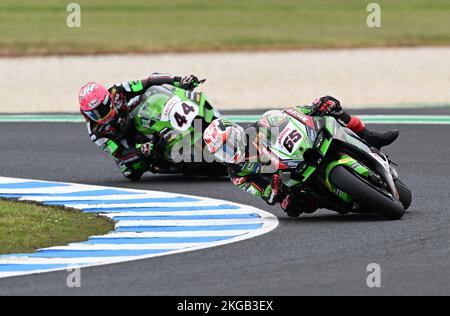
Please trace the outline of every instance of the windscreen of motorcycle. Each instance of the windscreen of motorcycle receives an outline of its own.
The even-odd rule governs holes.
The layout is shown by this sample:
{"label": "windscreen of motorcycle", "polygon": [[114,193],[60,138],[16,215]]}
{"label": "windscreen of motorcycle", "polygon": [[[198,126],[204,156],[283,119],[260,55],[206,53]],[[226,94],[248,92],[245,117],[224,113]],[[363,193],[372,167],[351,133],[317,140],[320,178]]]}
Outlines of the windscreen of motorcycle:
{"label": "windscreen of motorcycle", "polygon": [[[312,146],[308,136],[307,127],[302,123],[289,116],[286,114],[279,111],[271,111],[262,117],[259,123],[259,130],[265,136],[260,138],[260,146],[268,147],[272,153],[276,155],[282,160],[303,160],[303,151]],[[265,128],[268,132],[263,132]]]}

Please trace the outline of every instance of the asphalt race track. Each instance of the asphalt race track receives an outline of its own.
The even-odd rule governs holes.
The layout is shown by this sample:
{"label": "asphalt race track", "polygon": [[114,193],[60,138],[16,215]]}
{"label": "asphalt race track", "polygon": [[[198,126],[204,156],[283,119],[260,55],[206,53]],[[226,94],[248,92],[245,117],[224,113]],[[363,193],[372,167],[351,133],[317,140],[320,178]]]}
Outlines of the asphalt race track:
{"label": "asphalt race track", "polygon": [[[363,295],[450,294],[450,211],[447,204],[449,200],[450,174],[450,125],[400,125],[401,137],[395,144],[386,150],[393,160],[399,164],[401,177],[411,188],[414,194],[414,203],[402,221],[386,221],[378,217],[357,215],[342,216],[325,211],[291,220],[276,208],[272,208],[236,188],[225,179],[188,178],[179,176],[146,176],[141,183],[128,183],[122,178],[113,161],[100,151],[89,141],[83,124],[2,123],[0,127],[0,176],[59,181],[156,190],[205,196],[249,204],[272,212],[280,217],[280,225],[276,230],[262,236],[225,246],[127,263],[83,269],[80,289],[66,288],[67,271],[4,279],[0,279],[0,295],[26,295],[30,294],[85,295],[101,294],[112,295],[245,295]],[[382,269],[382,288],[371,289],[366,286],[367,266],[371,263],[379,263]],[[420,114],[450,114],[450,109],[432,111],[411,111]],[[394,127],[386,125],[373,125],[372,129],[381,130]],[[384,111],[391,114],[400,111]],[[411,114],[405,110],[402,114]]]}

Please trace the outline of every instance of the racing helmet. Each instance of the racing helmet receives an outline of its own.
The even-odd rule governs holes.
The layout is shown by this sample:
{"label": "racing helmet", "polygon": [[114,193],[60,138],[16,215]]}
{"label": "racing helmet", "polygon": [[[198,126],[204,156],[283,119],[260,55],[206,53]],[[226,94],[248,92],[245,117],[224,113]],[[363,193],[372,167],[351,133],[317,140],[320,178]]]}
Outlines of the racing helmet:
{"label": "racing helmet", "polygon": [[235,123],[227,119],[220,118],[215,120],[208,126],[204,132],[203,137],[208,150],[218,160],[226,163],[235,164],[241,163],[245,159],[246,147],[246,134],[243,128]]}
{"label": "racing helmet", "polygon": [[114,119],[116,115],[116,111],[115,106],[113,106],[112,96],[108,89],[103,86],[99,84],[94,82],[90,82],[81,88],[79,94],[79,98],[80,110],[83,116],[92,120],[99,124],[103,125],[110,123]]}

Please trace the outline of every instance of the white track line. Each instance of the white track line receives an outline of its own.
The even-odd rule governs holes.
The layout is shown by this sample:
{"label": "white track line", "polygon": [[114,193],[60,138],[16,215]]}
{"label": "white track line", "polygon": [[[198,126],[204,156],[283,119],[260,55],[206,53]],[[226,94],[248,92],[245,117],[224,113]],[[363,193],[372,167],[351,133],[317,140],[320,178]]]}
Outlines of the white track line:
{"label": "white track line", "polygon": [[109,201],[114,200],[118,201],[122,200],[135,199],[154,198],[154,195],[140,194],[133,194],[131,195],[124,194],[120,195],[108,195],[99,197],[97,196],[79,196],[73,197],[67,196],[63,197],[53,196],[45,196],[25,197],[18,200],[29,201],[43,202],[52,201],[56,202],[65,201],[95,201],[99,200],[104,201]]}
{"label": "white track line", "polygon": [[121,203],[115,204],[102,204],[100,203],[95,205],[93,204],[69,204],[66,206],[73,208],[83,210],[103,209],[108,210],[120,208],[143,208],[174,207],[186,207],[209,206],[218,206],[217,202],[211,201],[199,201],[197,202],[157,202],[135,203],[129,203],[125,204]]}
{"label": "white track line", "polygon": [[116,227],[123,227],[146,226],[205,226],[228,225],[251,224],[263,224],[264,221],[261,217],[256,219],[236,219],[205,220],[144,220],[140,221],[140,220],[121,221],[116,224]]}
{"label": "white track line", "polygon": [[215,236],[219,237],[226,236],[231,236],[235,237],[247,234],[248,232],[240,230],[221,230],[219,231],[198,231],[194,232],[190,231],[170,232],[144,232],[140,233],[132,232],[122,232],[110,233],[105,235],[97,236],[92,236],[91,238],[107,239],[108,238],[147,238],[170,237],[211,237]]}
{"label": "white track line", "polygon": [[106,213],[100,213],[100,215],[105,216],[110,218],[119,217],[129,216],[133,217],[162,216],[169,217],[184,216],[207,215],[248,215],[255,214],[257,213],[252,213],[246,210],[238,209],[220,209],[218,210],[196,211],[165,211],[157,212],[159,211],[141,212],[128,212]]}
{"label": "white track line", "polygon": [[[75,265],[96,264],[100,262],[112,262],[117,260],[120,261],[126,261],[130,259],[130,257],[96,257],[74,258],[41,258],[19,257],[12,257],[0,259],[0,265],[3,264],[27,265],[28,264],[60,264]],[[0,276],[1,278],[1,271]]]}
{"label": "white track line", "polygon": [[136,250],[143,250],[164,249],[168,249],[170,245],[170,249],[180,249],[198,246],[201,242],[196,243],[178,243],[166,244],[168,243],[160,244],[99,244],[70,244],[67,246],[61,246],[46,248],[46,250],[123,250],[127,249]]}

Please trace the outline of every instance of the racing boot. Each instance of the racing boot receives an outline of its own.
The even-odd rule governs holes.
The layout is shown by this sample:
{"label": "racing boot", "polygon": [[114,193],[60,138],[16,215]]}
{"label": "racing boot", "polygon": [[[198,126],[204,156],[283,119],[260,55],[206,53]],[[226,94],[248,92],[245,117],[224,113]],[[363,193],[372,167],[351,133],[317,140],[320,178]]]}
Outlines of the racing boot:
{"label": "racing boot", "polygon": [[361,132],[357,132],[358,136],[359,136],[366,141],[371,145],[377,149],[380,150],[382,147],[387,146],[391,144],[398,138],[400,133],[399,130],[395,129],[390,131],[384,132],[377,132],[371,131],[365,127],[364,128]]}
{"label": "racing boot", "polygon": [[350,129],[367,142],[374,147],[379,150],[383,147],[392,144],[399,136],[399,130],[395,129],[391,131],[381,133],[377,132],[371,131],[366,127],[364,123],[359,117],[349,115],[347,112],[343,111],[339,118],[341,120],[346,124],[348,129]]}

